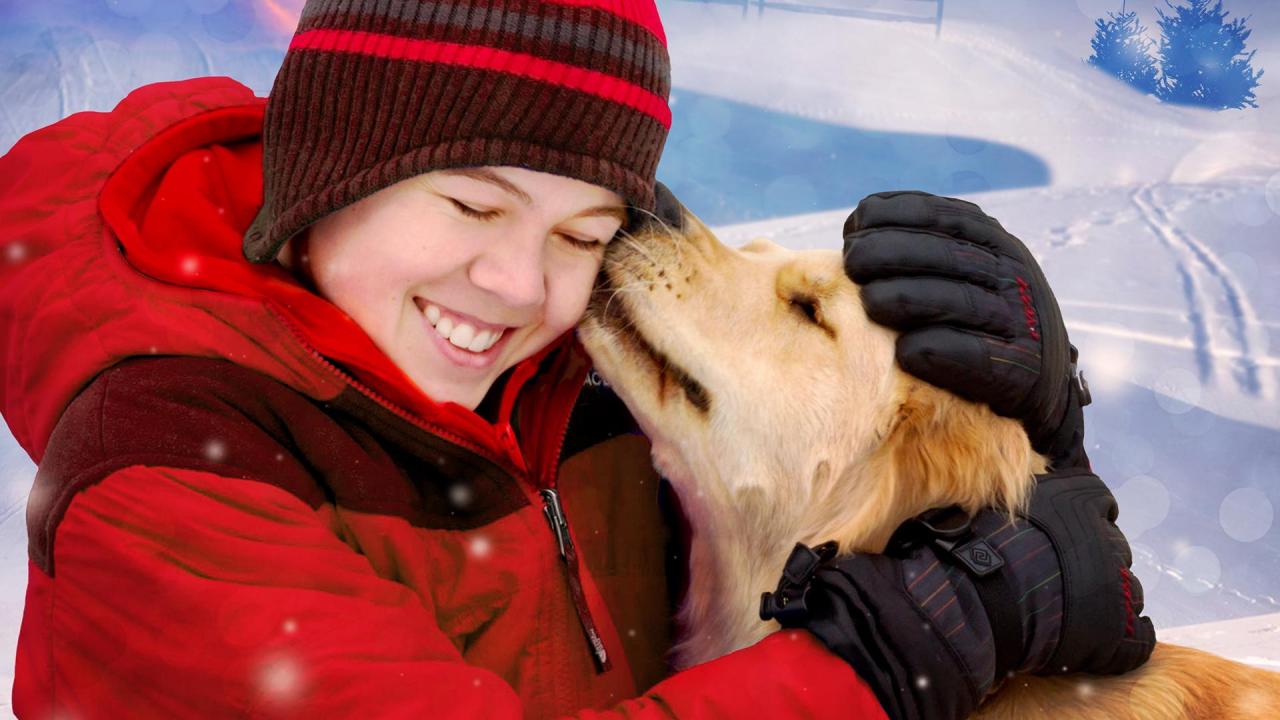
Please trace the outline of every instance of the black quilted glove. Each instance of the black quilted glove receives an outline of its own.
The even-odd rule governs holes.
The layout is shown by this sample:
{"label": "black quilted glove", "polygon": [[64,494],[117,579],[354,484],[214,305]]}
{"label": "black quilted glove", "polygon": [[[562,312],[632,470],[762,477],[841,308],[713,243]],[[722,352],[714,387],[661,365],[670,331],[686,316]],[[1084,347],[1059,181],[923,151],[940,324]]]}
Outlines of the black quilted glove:
{"label": "black quilted glove", "polygon": [[805,627],[848,662],[875,693],[887,715],[896,720],[949,720],[967,717],[1011,672],[1054,674],[1065,672],[1118,673],[1134,669],[1148,659],[1155,640],[1151,622],[1142,616],[1142,587],[1127,571],[1131,558],[1128,544],[1114,526],[1114,500],[1094,475],[1045,476],[1037,487],[1028,518],[1009,522],[1006,514],[986,509],[972,518],[957,508],[930,511],[902,526],[883,555],[858,554],[836,557],[831,542],[812,549],[797,544],[775,592],[762,596],[761,618],[776,619],[786,627]]}
{"label": "black quilted glove", "polygon": [[899,331],[896,359],[903,370],[967,399],[988,404],[996,413],[1022,421],[1035,448],[1050,457],[1056,468],[1089,466],[1080,442],[1084,427],[1078,407],[1088,404],[1087,387],[1077,383],[1073,355],[1057,303],[1038,264],[1024,244],[973,203],[914,191],[877,193],[864,198],[844,224],[845,272],[862,287],[862,300],[871,319]]}
{"label": "black quilted glove", "polygon": [[1131,573],[1132,553],[1128,542],[1115,523],[1119,508],[1113,495],[1100,478],[1088,471],[1074,469],[1038,477],[1027,513],[1028,520],[1051,539],[1061,568],[1064,597],[1062,637],[1055,653],[1036,673],[1088,672],[1098,674],[1120,674],[1144,664],[1156,643],[1152,621],[1142,616],[1144,597],[1140,581]]}

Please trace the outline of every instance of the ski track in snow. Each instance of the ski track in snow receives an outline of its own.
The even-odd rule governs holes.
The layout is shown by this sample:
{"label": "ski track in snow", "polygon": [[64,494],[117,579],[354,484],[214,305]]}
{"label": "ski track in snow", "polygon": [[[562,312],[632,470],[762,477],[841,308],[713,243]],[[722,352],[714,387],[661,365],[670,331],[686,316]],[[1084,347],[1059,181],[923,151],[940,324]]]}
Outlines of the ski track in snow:
{"label": "ski track in snow", "polygon": [[[1173,337],[1111,325],[1073,320],[1069,320],[1065,322],[1070,331],[1078,330],[1095,334],[1129,339],[1155,345],[1179,349],[1198,350],[1193,341],[1184,337]],[[1245,358],[1238,349],[1216,347],[1207,351],[1214,358],[1229,360],[1240,360]],[[1280,368],[1280,358],[1268,357],[1252,358],[1251,360],[1258,368]],[[1186,317],[1186,313],[1175,313],[1180,317]],[[1222,316],[1209,315],[1210,319]]]}
{"label": "ski track in snow", "polygon": [[[1208,245],[1174,223],[1166,210],[1156,199],[1156,185],[1147,183],[1132,192],[1131,200],[1150,230],[1175,256],[1177,272],[1182,283],[1188,307],[1187,319],[1191,327],[1192,341],[1201,381],[1208,382],[1221,371],[1215,360],[1221,358],[1235,358],[1229,375],[1243,392],[1253,397],[1272,398],[1274,393],[1271,373],[1260,371],[1260,365],[1267,364],[1255,356],[1252,350],[1264,329],[1248,296],[1234,274]],[[1225,323],[1213,322],[1225,316],[1214,314],[1213,286],[1221,287],[1222,298],[1230,312]],[[1221,340],[1213,331],[1220,328],[1225,329],[1234,347],[1220,347]]]}
{"label": "ski track in snow", "polygon": [[1267,594],[1249,595],[1235,588],[1227,587],[1221,582],[1195,576],[1191,576],[1172,566],[1164,564],[1154,559],[1151,555],[1139,548],[1133,548],[1133,558],[1135,564],[1141,563],[1149,567],[1159,574],[1167,576],[1176,580],[1185,587],[1189,585],[1201,588],[1198,592],[1213,591],[1233,597],[1253,605],[1273,609],[1259,612],[1270,612],[1276,609],[1280,609],[1280,599]]}
{"label": "ski track in snow", "polygon": [[[1058,301],[1061,306],[1085,308],[1116,311],[1124,313],[1158,315],[1185,318],[1185,312],[1168,308],[1121,303],[1066,299]],[[1257,324],[1262,327],[1280,329],[1280,322],[1259,320]],[[1221,314],[1206,312],[1205,317],[1214,321],[1224,321],[1229,317]],[[1280,364],[1280,359],[1274,358],[1265,358],[1260,360],[1260,364]],[[1228,357],[1239,356],[1228,354]]]}

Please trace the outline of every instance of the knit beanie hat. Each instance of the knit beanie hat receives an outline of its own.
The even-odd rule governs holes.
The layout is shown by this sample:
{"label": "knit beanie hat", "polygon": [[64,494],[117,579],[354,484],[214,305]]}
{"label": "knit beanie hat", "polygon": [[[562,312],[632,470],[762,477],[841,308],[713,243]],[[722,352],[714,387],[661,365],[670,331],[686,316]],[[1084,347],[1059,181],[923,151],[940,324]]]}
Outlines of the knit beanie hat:
{"label": "knit beanie hat", "polygon": [[244,256],[253,263],[271,262],[285,241],[326,215],[401,180],[436,169],[475,166],[516,166],[578,179],[613,190],[638,208],[653,209],[656,166],[672,120],[669,106],[670,72],[664,32],[653,0],[308,0],[267,102],[264,132],[264,205],[244,235]]}

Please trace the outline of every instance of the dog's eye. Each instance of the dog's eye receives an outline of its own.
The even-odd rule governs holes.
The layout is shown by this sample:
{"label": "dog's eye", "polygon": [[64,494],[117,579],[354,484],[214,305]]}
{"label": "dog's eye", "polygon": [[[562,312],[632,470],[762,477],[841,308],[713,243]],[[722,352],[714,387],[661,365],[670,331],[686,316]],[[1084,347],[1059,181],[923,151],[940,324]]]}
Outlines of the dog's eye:
{"label": "dog's eye", "polygon": [[789,307],[795,312],[803,316],[806,322],[820,329],[834,341],[837,337],[835,329],[822,314],[819,300],[813,296],[801,294],[794,294],[788,297]]}
{"label": "dog's eye", "polygon": [[803,314],[808,321],[818,325],[822,324],[819,314],[818,299],[809,296],[801,295],[792,295],[789,299],[790,306],[799,313]]}

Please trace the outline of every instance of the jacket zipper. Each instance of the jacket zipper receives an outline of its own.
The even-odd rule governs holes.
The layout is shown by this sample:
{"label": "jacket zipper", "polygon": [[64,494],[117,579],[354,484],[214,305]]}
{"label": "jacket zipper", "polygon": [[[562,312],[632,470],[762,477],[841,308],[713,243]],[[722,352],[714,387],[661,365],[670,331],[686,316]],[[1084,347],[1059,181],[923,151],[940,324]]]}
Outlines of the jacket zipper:
{"label": "jacket zipper", "polygon": [[[581,580],[580,563],[572,542],[566,517],[555,487],[556,470],[567,434],[569,417],[564,417],[552,457],[553,463],[547,486],[538,490],[543,500],[543,510],[556,539],[560,557],[565,564],[570,593],[597,672],[602,673],[613,668],[589,608]],[[506,462],[505,458],[494,458],[481,448],[442,427],[423,422],[412,413],[396,405],[336,366],[311,345],[289,319],[268,305],[269,311],[288,328],[302,347],[331,372],[382,407],[417,427],[429,431],[497,464],[514,477],[532,479],[526,470],[519,469]],[[502,429],[502,438],[506,443],[514,442],[509,421]],[[581,391],[579,387],[570,406],[570,413]]]}
{"label": "jacket zipper", "polygon": [[560,557],[565,564],[570,591],[597,673],[602,673],[611,669],[612,665],[587,603],[580,575],[579,560],[570,533],[558,492],[552,488],[544,488],[539,491],[544,500],[543,510],[557,541]]}
{"label": "jacket zipper", "polygon": [[567,518],[556,486],[557,472],[573,408],[582,389],[579,384],[571,401],[567,403],[569,412],[558,425],[559,430],[550,460],[550,465],[546,467],[539,492],[543,499],[543,511],[557,542],[560,557],[564,565],[571,595],[597,674],[612,670],[612,664],[587,602],[581,579],[580,561],[570,534]]}

